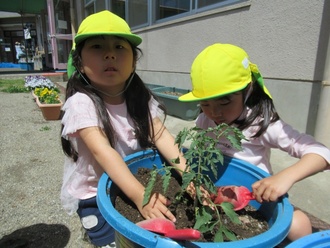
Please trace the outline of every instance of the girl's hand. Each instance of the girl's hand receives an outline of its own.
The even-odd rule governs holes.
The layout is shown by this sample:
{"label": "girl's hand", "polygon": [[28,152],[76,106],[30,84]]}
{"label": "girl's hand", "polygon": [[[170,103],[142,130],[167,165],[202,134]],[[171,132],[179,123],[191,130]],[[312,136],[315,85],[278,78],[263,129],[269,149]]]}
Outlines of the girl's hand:
{"label": "girl's hand", "polygon": [[[203,202],[201,203],[205,206],[209,206],[212,201],[211,202],[211,197],[208,191],[206,190],[202,187],[200,187],[200,191],[202,192],[202,196]],[[194,182],[191,182],[186,189],[186,191],[194,200],[196,197],[196,189],[193,183]]]}
{"label": "girl's hand", "polygon": [[154,193],[151,197],[149,203],[143,207],[141,208],[142,204],[141,200],[141,204],[137,205],[139,206],[138,208],[140,212],[145,219],[160,218],[167,218],[173,222],[177,221],[176,220],[175,216],[170,211],[167,206],[171,203],[167,198],[162,195],[158,193]]}
{"label": "girl's hand", "polygon": [[288,192],[291,187],[292,187],[293,183],[290,179],[283,175],[279,174],[266,178],[262,179],[263,180],[258,181],[252,185],[253,192],[255,197],[258,202],[269,201],[275,201],[280,197]]}
{"label": "girl's hand", "polygon": [[288,192],[292,185],[297,182],[316,173],[326,169],[329,167],[329,163],[321,156],[317,154],[312,153],[308,153],[303,156],[300,160],[291,166],[270,177],[261,180],[257,182],[252,185],[253,192],[258,202],[267,201],[275,201],[281,196]]}

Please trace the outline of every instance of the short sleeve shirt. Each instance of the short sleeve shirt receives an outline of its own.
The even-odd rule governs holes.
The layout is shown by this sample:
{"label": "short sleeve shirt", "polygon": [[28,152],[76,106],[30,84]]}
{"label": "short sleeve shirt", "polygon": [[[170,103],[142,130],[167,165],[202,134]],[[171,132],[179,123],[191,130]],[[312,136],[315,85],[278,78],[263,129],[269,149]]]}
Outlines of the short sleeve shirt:
{"label": "short sleeve shirt", "polygon": [[[70,158],[66,158],[63,184],[62,191],[66,191],[75,198],[82,199],[90,198],[96,195],[98,182],[104,171],[94,158],[85,144],[79,136],[77,131],[84,128],[96,126],[103,128],[102,124],[99,120],[94,103],[86,94],[80,93],[79,92],[67,99],[63,107],[65,113],[62,119],[62,123],[64,127],[62,131],[62,135],[65,139],[70,140],[79,155],[78,160],[74,163]],[[126,101],[124,103],[117,105],[106,104],[112,127],[115,131],[115,150],[123,157],[141,150],[141,148],[135,136],[135,128],[132,120],[127,111]],[[149,102],[149,106],[152,118],[159,117],[163,114],[158,107],[158,103],[153,97]]]}

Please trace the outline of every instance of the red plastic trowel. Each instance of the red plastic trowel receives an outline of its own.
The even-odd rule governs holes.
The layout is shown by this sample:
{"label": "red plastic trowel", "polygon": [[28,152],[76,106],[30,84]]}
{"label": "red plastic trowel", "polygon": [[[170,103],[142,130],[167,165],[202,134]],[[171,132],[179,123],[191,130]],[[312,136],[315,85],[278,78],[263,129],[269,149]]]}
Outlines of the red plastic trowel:
{"label": "red plastic trowel", "polygon": [[175,224],[171,221],[167,219],[161,218],[153,218],[155,219],[150,219],[141,221],[135,224],[142,228],[152,232],[157,233],[166,237],[167,237],[178,240],[196,240],[200,238],[201,234],[198,230],[189,228],[183,229],[176,229]]}
{"label": "red plastic trowel", "polygon": [[223,202],[228,202],[233,204],[234,208],[235,211],[240,210],[247,206],[248,205],[250,200],[255,200],[255,198],[253,195],[253,193],[249,191],[249,189],[243,186],[221,186],[223,187],[218,187],[216,195],[211,195],[211,200],[216,204],[220,204]]}

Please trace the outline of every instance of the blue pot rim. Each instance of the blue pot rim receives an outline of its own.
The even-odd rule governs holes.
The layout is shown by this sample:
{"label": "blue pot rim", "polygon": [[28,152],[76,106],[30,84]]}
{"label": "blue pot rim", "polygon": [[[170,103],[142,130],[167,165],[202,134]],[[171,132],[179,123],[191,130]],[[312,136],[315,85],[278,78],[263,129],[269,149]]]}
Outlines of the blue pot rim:
{"label": "blue pot rim", "polygon": [[[112,225],[115,230],[131,240],[147,247],[161,247],[158,243],[165,243],[162,245],[167,245],[171,244],[171,247],[197,247],[204,247],[243,248],[255,248],[262,241],[264,247],[272,247],[282,241],[286,236],[288,234],[291,223],[293,212],[293,208],[289,201],[287,196],[282,197],[278,202],[276,220],[279,220],[279,216],[281,221],[275,221],[268,231],[245,240],[234,241],[230,242],[216,243],[206,242],[187,242],[186,246],[182,246],[178,243],[172,240],[140,228],[132,222],[128,220],[117,211],[112,204],[107,190],[112,186],[112,181],[105,172],[101,177],[98,186],[97,202],[100,210],[105,219]],[[257,178],[263,178],[270,175],[256,166],[238,159],[229,157],[225,157],[225,160],[228,159],[232,162],[236,162],[249,168],[244,168],[245,171],[249,171],[251,173]],[[154,151],[150,150],[146,151],[142,151],[129,155],[124,159],[126,163],[136,160],[139,157],[155,156]],[[278,241],[278,237],[282,237],[280,241]],[[189,243],[193,245],[189,246]]]}
{"label": "blue pot rim", "polygon": [[323,248],[330,247],[330,230],[325,230],[323,231],[319,231],[303,237],[289,244],[286,248],[308,248],[312,247],[317,248]]}

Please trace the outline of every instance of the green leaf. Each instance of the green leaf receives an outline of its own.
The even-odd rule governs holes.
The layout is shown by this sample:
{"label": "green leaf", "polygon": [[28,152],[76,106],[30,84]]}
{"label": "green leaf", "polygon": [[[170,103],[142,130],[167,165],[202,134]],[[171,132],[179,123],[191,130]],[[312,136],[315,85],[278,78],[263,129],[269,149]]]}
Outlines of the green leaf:
{"label": "green leaf", "polygon": [[165,174],[163,176],[163,189],[164,193],[166,193],[170,182],[170,180],[172,176],[170,169],[166,169],[165,172]]}
{"label": "green leaf", "polygon": [[204,225],[202,225],[197,229],[201,232],[204,233],[208,232],[212,232],[212,229],[213,231],[216,225],[218,223],[214,221],[211,221],[207,223],[204,223]]}
{"label": "green leaf", "polygon": [[213,181],[210,179],[211,178],[207,176],[205,177],[204,178],[203,184],[206,186],[204,187],[210,191],[210,192],[215,194],[216,192],[216,186],[215,186]]}
{"label": "green leaf", "polygon": [[144,197],[142,205],[144,206],[149,202],[156,180],[157,173],[158,173],[156,169],[157,168],[154,164],[153,169],[150,174],[151,174],[151,177],[145,189]]}
{"label": "green leaf", "polygon": [[188,186],[190,183],[191,182],[192,182],[196,175],[193,171],[189,171],[191,172],[184,172],[182,176],[182,187],[184,191]]}
{"label": "green leaf", "polygon": [[225,214],[229,217],[232,222],[237,224],[241,224],[241,221],[239,220],[238,215],[233,209],[233,205],[232,204],[227,202],[224,202],[220,204],[221,208],[224,210]]}
{"label": "green leaf", "polygon": [[222,153],[218,153],[220,154],[217,154],[217,158],[218,160],[221,164],[222,166],[224,163],[224,157]]}
{"label": "green leaf", "polygon": [[171,162],[176,164],[180,164],[180,157],[178,157],[176,158],[171,160]]}
{"label": "green leaf", "polygon": [[237,239],[236,235],[230,230],[224,226],[222,226],[221,230],[228,239],[232,241],[236,241]]}
{"label": "green leaf", "polygon": [[175,139],[175,143],[178,144],[179,147],[183,147],[182,146],[185,141],[187,137],[188,132],[187,128],[184,128],[183,130],[179,132]]}
{"label": "green leaf", "polygon": [[227,135],[227,138],[230,142],[233,147],[238,150],[242,150],[240,139],[239,141],[236,136],[229,135],[228,137]]}
{"label": "green leaf", "polygon": [[223,242],[224,240],[221,228],[220,227],[216,233],[215,232],[214,242]]}
{"label": "green leaf", "polygon": [[209,207],[205,206],[201,206],[197,208],[195,213],[196,219],[195,226],[194,224],[194,229],[198,229],[202,226],[208,223],[212,220],[212,211]]}

